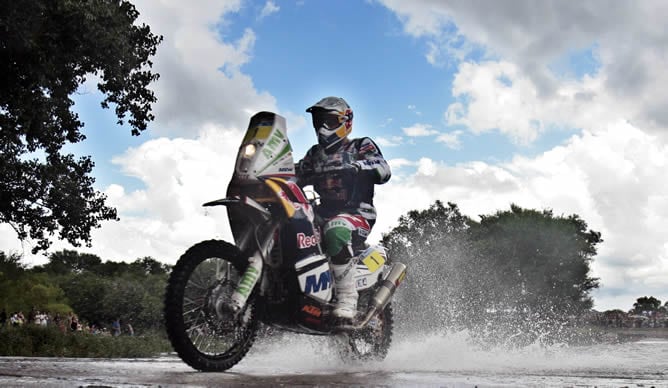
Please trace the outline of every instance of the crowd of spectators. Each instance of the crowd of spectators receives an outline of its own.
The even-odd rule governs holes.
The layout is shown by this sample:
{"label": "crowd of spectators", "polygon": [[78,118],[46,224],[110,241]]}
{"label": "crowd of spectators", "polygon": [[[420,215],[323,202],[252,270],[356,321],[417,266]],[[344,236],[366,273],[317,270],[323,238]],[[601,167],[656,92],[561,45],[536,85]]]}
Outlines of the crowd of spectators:
{"label": "crowd of spectators", "polygon": [[603,312],[592,312],[588,317],[588,322],[598,326],[610,328],[668,328],[668,314],[662,311],[647,311],[640,313],[632,311],[626,312],[619,310],[612,310]]}
{"label": "crowd of spectators", "polygon": [[72,312],[65,315],[57,314],[53,314],[35,309],[31,310],[27,317],[20,311],[15,311],[8,315],[4,308],[0,313],[0,328],[11,327],[19,327],[25,325],[32,325],[44,327],[57,327],[63,333],[72,332],[107,336],[134,335],[134,330],[130,322],[126,323],[124,329],[119,318],[114,320],[111,325],[111,330],[99,324],[84,322],[80,321],[77,315]]}

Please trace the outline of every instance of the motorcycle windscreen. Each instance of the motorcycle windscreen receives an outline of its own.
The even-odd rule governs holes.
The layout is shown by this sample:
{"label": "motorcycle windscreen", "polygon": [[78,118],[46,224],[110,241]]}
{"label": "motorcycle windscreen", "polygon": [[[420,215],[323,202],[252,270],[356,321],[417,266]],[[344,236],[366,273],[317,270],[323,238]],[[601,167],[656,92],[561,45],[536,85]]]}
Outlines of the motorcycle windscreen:
{"label": "motorcycle windscreen", "polygon": [[284,117],[271,112],[259,112],[250,119],[248,128],[239,150],[232,180],[237,182],[252,181],[256,180],[260,177],[280,177],[289,178],[295,175],[292,149],[287,136],[286,121]]}
{"label": "motorcycle windscreen", "polygon": [[313,255],[298,261],[295,265],[299,285],[301,290],[305,295],[322,302],[328,302],[332,299],[333,278],[330,269],[329,263],[325,255]]}

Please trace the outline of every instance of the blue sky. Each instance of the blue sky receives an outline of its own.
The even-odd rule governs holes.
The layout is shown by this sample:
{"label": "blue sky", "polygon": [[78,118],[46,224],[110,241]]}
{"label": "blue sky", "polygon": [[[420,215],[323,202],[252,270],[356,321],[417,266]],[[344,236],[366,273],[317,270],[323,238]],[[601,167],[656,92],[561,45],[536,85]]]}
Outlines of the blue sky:
{"label": "blue sky", "polygon": [[[668,185],[665,173],[668,162],[667,103],[668,34],[663,27],[668,7],[659,1],[636,2],[486,1],[373,0],[344,2],[203,0],[194,7],[183,2],[136,0],[141,20],[165,37],[154,62],[161,79],[154,87],[159,100],[154,109],[156,119],[142,136],[132,138],[128,127],[118,127],[113,112],[101,109],[93,78],[74,97],[88,140],[67,149],[77,154],[94,156],[96,187],[108,195],[109,203],[118,208],[121,222],[104,224],[95,234],[91,252],[110,260],[131,260],[148,255],[171,264],[189,245],[206,238],[230,238],[224,210],[203,210],[199,204],[224,194],[234,157],[249,117],[259,110],[272,110],[286,117],[296,158],[301,157],[316,139],[304,109],[328,94],[344,97],[355,111],[353,136],[371,136],[394,168],[392,181],[376,190],[379,219],[370,239],[375,240],[394,226],[398,217],[409,210],[425,208],[436,200],[455,202],[471,218],[509,208],[511,202],[527,208],[552,209],[557,214],[578,214],[605,238],[593,267],[603,286],[595,295],[596,308],[629,308],[638,296],[653,295],[662,300],[668,299],[668,240],[663,232],[668,224]],[[0,249],[26,249],[15,240],[11,230],[0,226]],[[31,257],[32,263],[44,262],[43,256]],[[54,249],[72,248],[59,242]]]}

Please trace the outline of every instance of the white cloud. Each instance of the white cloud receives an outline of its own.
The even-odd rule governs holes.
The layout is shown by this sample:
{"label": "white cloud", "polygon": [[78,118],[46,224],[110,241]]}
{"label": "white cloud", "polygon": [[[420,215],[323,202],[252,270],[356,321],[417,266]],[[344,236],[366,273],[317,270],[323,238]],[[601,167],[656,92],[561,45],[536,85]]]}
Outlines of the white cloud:
{"label": "white cloud", "polygon": [[270,94],[256,90],[250,77],[239,69],[251,59],[256,36],[252,29],[246,29],[240,37],[231,41],[222,36],[218,29],[225,25],[226,15],[240,11],[241,1],[208,0],[198,3],[197,7],[183,7],[181,1],[159,1],[137,0],[136,5],[141,14],[140,19],[150,25],[153,32],[164,36],[154,61],[154,70],[162,75],[154,87],[159,100],[154,107],[156,122],[151,127],[156,133],[186,137],[195,137],[201,127],[209,123],[216,123],[228,127],[243,128],[252,113],[263,110],[277,111],[275,99]]}
{"label": "white cloud", "polygon": [[396,159],[391,159],[387,161],[394,174],[394,170],[400,169],[404,167],[405,166],[416,166],[418,163],[410,161],[410,160],[403,158],[394,158]]}
{"label": "white cloud", "polygon": [[280,7],[276,5],[273,1],[267,1],[264,6],[260,13],[259,18],[260,19],[262,19],[270,15],[279,11]]}
{"label": "white cloud", "polygon": [[137,148],[128,149],[123,155],[114,158],[114,163],[119,165],[126,174],[140,179],[146,188],[128,193],[120,185],[112,185],[106,189],[110,205],[118,209],[121,221],[116,223],[105,223],[102,228],[94,232],[94,251],[106,259],[113,260],[126,260],[149,255],[163,262],[172,263],[191,245],[201,240],[215,237],[231,239],[225,208],[202,208],[202,203],[224,197],[236,156],[237,149],[243,135],[241,131],[215,126],[206,126],[195,139],[177,138],[173,139],[161,138],[148,141]]}
{"label": "white cloud", "polygon": [[453,149],[457,149],[461,148],[461,142],[459,138],[464,132],[460,130],[456,130],[451,132],[441,134],[436,137],[436,142],[443,143],[449,148]]}
{"label": "white cloud", "polygon": [[[594,47],[595,56],[600,62],[599,74],[588,74],[601,82],[593,97],[614,100],[616,107],[627,107],[625,119],[638,123],[646,130],[665,132],[668,127],[668,112],[664,108],[668,100],[668,90],[662,86],[668,82],[668,73],[664,70],[668,64],[668,39],[662,22],[668,15],[668,3],[658,0],[639,3],[627,2],[608,3],[597,1],[560,2],[546,1],[536,3],[528,0],[512,2],[446,2],[430,0],[419,0],[408,2],[396,0],[380,0],[386,7],[394,12],[403,23],[405,32],[413,36],[424,38],[429,48],[428,61],[436,63],[441,51],[451,56],[454,51],[464,52],[463,58],[475,48],[482,48],[488,59],[513,64],[517,72],[539,99],[547,99],[548,103],[558,100],[563,86],[559,77],[550,70],[550,65],[575,51]],[[524,128],[521,138],[529,141],[535,131]]]}
{"label": "white cloud", "polygon": [[380,146],[383,147],[395,147],[399,146],[403,144],[403,138],[400,136],[392,136],[390,137],[378,137],[373,140]]}
{"label": "white cloud", "polygon": [[422,112],[417,110],[417,107],[415,105],[410,104],[407,108],[411,111],[415,113],[416,115],[421,116],[422,114]]}
{"label": "white cloud", "polygon": [[379,127],[384,128],[390,125],[394,120],[394,119],[390,117],[390,118],[385,119],[379,126]]}
{"label": "white cloud", "polygon": [[[602,288],[596,294],[596,308],[621,308],[619,292],[623,292],[625,303],[630,304],[638,297],[652,294],[660,298],[668,296],[665,280],[668,276],[668,241],[665,236],[665,227],[668,223],[668,180],[662,179],[668,166],[668,145],[626,122],[620,121],[595,132],[588,131],[573,137],[565,144],[532,158],[518,156],[506,163],[495,165],[479,162],[472,162],[451,166],[424,158],[419,160],[417,173],[378,188],[376,204],[380,216],[371,238],[377,238],[396,224],[398,217],[410,210],[427,207],[437,199],[456,203],[464,213],[474,218],[482,214],[491,214],[514,203],[526,208],[552,209],[556,215],[579,214],[588,224],[591,229],[602,232],[603,241],[593,264],[594,275],[602,278]],[[411,165],[410,161],[403,161],[401,165]]]}
{"label": "white cloud", "polygon": [[428,124],[423,124],[417,123],[412,126],[408,127],[402,128],[404,134],[410,137],[418,137],[429,136],[438,134],[438,131],[432,129],[432,126]]}
{"label": "white cloud", "polygon": [[537,86],[528,78],[523,75],[518,67],[509,62],[461,63],[453,81],[453,94],[459,100],[449,106],[445,114],[446,121],[452,125],[464,125],[477,134],[494,130],[498,130],[519,144],[528,144],[534,141],[545,131],[556,128],[587,128],[591,130],[599,130],[614,122],[636,116],[637,105],[626,103],[617,99],[605,90],[607,72],[603,71],[596,77],[584,76],[581,80],[561,81],[551,97],[540,97]]}

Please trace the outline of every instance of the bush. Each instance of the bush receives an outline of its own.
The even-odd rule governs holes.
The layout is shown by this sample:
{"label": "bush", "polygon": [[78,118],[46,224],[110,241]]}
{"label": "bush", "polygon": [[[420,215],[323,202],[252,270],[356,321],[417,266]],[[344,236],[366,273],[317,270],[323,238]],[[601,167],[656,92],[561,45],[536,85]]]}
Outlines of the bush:
{"label": "bush", "polygon": [[125,336],[116,337],[81,333],[64,333],[55,327],[42,327],[30,325],[17,327],[8,327],[0,329],[0,356],[45,357],[71,357],[94,358],[132,358],[157,357],[162,353],[171,352],[171,347],[165,336],[161,332],[137,337]]}

